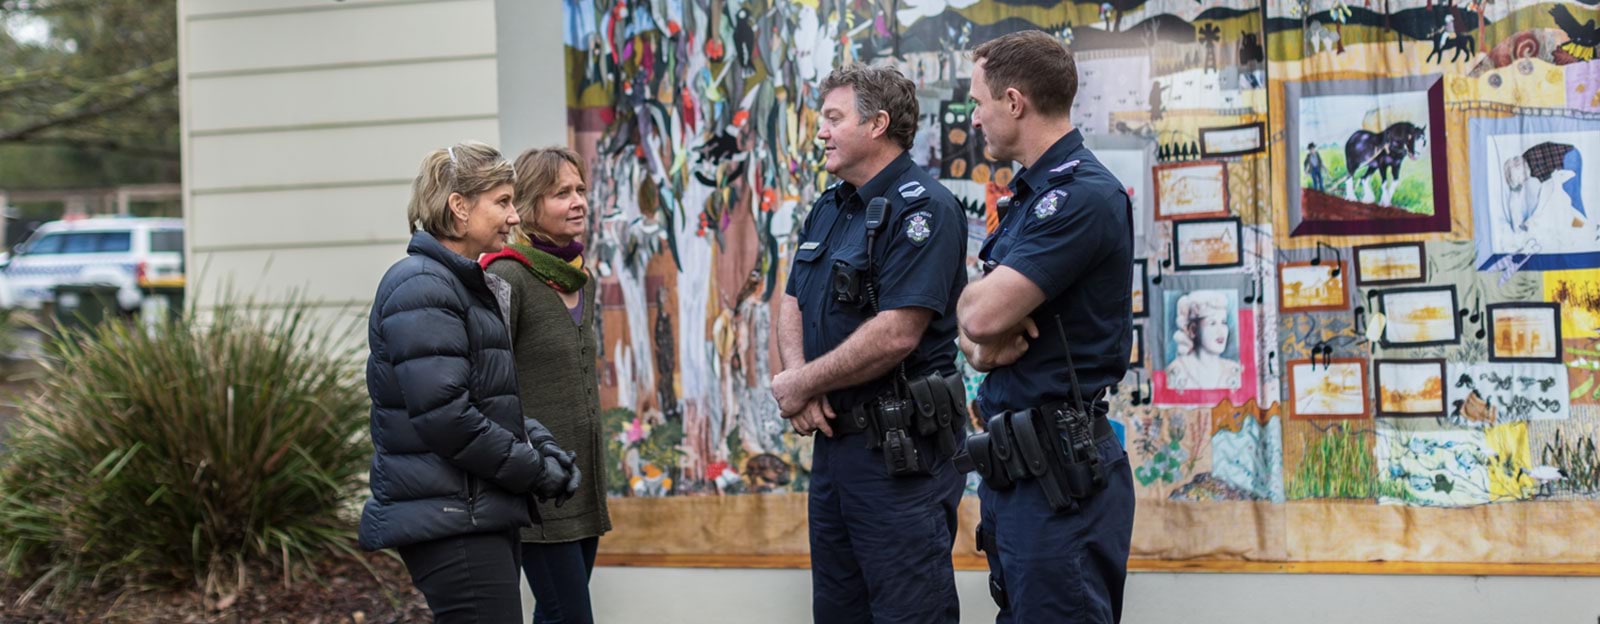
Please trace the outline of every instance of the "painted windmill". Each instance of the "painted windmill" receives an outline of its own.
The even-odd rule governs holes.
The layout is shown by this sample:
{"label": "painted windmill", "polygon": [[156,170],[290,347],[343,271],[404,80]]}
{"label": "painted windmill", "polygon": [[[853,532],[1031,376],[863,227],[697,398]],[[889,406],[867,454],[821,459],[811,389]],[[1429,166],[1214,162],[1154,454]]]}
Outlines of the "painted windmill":
{"label": "painted windmill", "polygon": [[1197,38],[1205,47],[1206,52],[1205,63],[1208,70],[1217,71],[1216,45],[1220,40],[1221,29],[1213,22],[1209,22],[1197,30]]}

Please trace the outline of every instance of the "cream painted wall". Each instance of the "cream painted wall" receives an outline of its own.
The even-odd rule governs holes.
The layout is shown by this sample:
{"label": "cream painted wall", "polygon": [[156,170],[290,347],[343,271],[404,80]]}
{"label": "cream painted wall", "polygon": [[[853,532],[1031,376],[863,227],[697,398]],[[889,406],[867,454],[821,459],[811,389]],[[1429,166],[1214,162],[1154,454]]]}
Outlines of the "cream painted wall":
{"label": "cream painted wall", "polygon": [[498,143],[500,133],[495,0],[179,0],[186,215],[192,284],[200,306],[214,306],[228,293],[271,305],[295,292],[318,303],[322,316],[361,317],[384,270],[403,254],[408,235],[404,215],[410,182],[424,153],[464,138]]}

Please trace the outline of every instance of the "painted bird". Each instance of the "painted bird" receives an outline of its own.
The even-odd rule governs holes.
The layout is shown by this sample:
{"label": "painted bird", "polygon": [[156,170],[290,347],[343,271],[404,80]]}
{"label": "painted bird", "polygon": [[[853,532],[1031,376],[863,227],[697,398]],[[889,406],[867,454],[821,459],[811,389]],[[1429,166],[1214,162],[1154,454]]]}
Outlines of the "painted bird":
{"label": "painted bird", "polygon": [[1540,493],[1546,495],[1551,493],[1552,485],[1568,477],[1565,471],[1557,467],[1545,465],[1540,465],[1524,470],[1524,473],[1538,482],[1540,487]]}
{"label": "painted bird", "polygon": [[1576,60],[1572,62],[1584,62],[1596,59],[1595,47],[1600,44],[1600,27],[1597,27],[1594,19],[1590,19],[1581,24],[1570,12],[1566,6],[1558,4],[1549,11],[1557,26],[1567,34],[1569,41],[1560,45],[1559,50],[1565,52]]}

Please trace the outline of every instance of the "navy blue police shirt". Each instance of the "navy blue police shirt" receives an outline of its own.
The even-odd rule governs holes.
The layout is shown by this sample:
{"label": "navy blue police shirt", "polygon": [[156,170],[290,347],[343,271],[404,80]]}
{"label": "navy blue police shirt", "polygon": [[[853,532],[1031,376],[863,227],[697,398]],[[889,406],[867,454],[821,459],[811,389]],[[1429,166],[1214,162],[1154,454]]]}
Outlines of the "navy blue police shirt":
{"label": "navy blue police shirt", "polygon": [[1055,319],[1059,315],[1070,345],[1072,360],[1086,401],[1101,389],[1120,381],[1128,368],[1131,344],[1132,207],[1121,183],[1084,147],[1081,133],[1075,129],[1056,142],[1030,167],[1020,170],[1011,183],[1012,204],[980,251],[980,261],[1013,268],[1040,288],[1047,299],[1031,315],[1041,334],[1016,363],[992,370],[980,387],[978,403],[984,416],[1072,399],[1066,352]]}
{"label": "navy blue police shirt", "polygon": [[[833,265],[839,260],[861,271],[867,267],[866,206],[873,197],[885,197],[889,204],[874,243],[873,262],[877,268],[877,289],[880,311],[921,306],[934,314],[918,346],[905,361],[907,375],[913,377],[936,371],[947,375],[955,370],[957,327],[955,307],[967,280],[964,264],[967,221],[956,199],[904,152],[859,189],[842,182],[822,193],[803,224],[785,292],[798,300],[803,326],[804,356],[809,363],[837,347],[873,315],[869,306],[836,302],[832,286]],[[838,413],[892,391],[897,369],[872,382],[828,393],[829,400]]]}

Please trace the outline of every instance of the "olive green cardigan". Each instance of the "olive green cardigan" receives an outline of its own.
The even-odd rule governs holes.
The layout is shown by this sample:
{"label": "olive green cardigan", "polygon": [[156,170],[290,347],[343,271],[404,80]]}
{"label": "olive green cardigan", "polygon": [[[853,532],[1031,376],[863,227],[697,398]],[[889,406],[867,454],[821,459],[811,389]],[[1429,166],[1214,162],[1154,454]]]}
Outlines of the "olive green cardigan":
{"label": "olive green cardigan", "polygon": [[550,502],[538,504],[539,525],[522,529],[521,538],[524,542],[561,543],[599,536],[612,529],[606,503],[605,450],[600,415],[595,324],[597,303],[595,281],[591,279],[581,293],[585,305],[581,324],[574,325],[571,313],[556,290],[515,259],[503,258],[492,261],[487,270],[510,283],[509,322],[523,416],[537,420],[551,431],[561,448],[577,453],[576,464],[583,474],[582,482],[575,496],[558,508]]}

